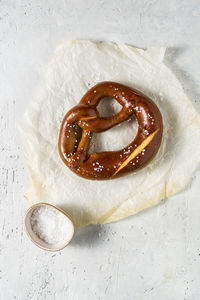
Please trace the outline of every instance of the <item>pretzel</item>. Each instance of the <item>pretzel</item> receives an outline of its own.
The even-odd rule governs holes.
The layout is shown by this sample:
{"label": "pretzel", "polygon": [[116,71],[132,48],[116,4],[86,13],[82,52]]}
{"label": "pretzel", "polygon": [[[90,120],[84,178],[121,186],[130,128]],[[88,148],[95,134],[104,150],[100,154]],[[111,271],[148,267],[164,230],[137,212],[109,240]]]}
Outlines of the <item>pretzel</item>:
{"label": "pretzel", "polygon": [[[163,132],[163,126],[161,113],[155,103],[150,99],[138,91],[118,83],[112,82],[102,82],[89,89],[79,103],[66,114],[61,125],[58,144],[59,154],[64,163],[74,172],[80,176],[88,179],[103,180],[117,177],[126,173],[138,170],[146,166],[155,156],[160,146]],[[103,132],[124,121],[129,119],[135,114],[138,124],[138,130],[135,139],[123,149],[116,151],[110,151],[88,154],[92,133]],[[105,97],[114,98],[122,107],[121,111],[113,116],[105,117],[100,117],[97,108],[100,100]],[[83,130],[80,141],[78,143],[78,128]]]}

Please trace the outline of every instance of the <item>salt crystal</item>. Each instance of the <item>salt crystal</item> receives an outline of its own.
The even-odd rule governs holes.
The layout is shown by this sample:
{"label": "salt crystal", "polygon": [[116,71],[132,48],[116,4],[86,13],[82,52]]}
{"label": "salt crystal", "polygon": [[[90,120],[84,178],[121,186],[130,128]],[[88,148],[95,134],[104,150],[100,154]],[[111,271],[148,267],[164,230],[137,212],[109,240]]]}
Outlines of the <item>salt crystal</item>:
{"label": "salt crystal", "polygon": [[40,206],[36,208],[35,208],[30,218],[30,223],[33,231],[38,238],[46,243],[50,245],[56,244],[60,244],[61,243],[67,239],[68,235],[70,235],[72,231],[72,227],[71,222],[65,215],[54,208],[50,206]]}

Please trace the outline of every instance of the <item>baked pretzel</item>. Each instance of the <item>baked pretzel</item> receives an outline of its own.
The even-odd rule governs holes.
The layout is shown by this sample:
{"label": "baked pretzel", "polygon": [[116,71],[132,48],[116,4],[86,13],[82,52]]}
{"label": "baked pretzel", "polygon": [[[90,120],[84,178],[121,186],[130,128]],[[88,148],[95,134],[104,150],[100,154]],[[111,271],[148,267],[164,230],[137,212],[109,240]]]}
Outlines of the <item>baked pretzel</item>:
{"label": "baked pretzel", "polygon": [[[61,126],[58,145],[60,156],[64,163],[74,172],[78,175],[87,179],[102,180],[108,179],[130,172],[135,171],[144,167],[154,158],[160,146],[163,132],[163,126],[161,113],[155,103],[150,99],[138,91],[118,83],[112,82],[102,82],[89,89],[79,103],[68,112],[65,116]],[[134,114],[136,116],[138,124],[138,131],[136,137],[129,145],[122,149],[117,151],[110,151],[88,154],[92,133],[103,132],[124,121],[131,118]],[[113,116],[107,117],[100,117],[96,107],[103,97],[110,97],[115,99],[122,107],[121,111]],[[77,139],[78,131],[78,127],[82,129],[82,134],[79,144]]]}

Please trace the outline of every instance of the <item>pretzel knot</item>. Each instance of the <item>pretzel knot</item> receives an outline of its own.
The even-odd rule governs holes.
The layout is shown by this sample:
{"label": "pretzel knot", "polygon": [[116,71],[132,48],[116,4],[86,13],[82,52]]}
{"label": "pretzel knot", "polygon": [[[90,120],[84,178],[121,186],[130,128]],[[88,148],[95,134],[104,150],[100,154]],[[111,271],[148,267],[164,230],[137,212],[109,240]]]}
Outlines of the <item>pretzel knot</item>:
{"label": "pretzel knot", "polygon": [[[155,156],[160,146],[163,132],[162,116],[158,108],[153,101],[141,93],[124,85],[113,82],[102,82],[89,89],[77,106],[73,107],[65,116],[61,126],[58,145],[60,156],[64,163],[73,171],[78,175],[88,179],[107,179],[140,169],[146,166]],[[134,114],[136,116],[138,124],[138,131],[134,140],[123,149],[116,151],[110,151],[88,154],[89,150],[92,133],[103,132],[124,121],[131,118]],[[114,98],[122,107],[119,113],[109,117],[100,117],[97,108],[100,100],[105,97]],[[82,132],[80,141],[78,144],[78,129],[82,128]]]}

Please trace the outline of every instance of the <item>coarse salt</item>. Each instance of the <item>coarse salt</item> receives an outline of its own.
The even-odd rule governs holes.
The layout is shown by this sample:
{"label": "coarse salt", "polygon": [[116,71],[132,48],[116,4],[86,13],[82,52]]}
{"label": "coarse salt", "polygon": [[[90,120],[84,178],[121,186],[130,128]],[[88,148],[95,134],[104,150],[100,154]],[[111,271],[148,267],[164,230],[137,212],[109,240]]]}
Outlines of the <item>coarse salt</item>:
{"label": "coarse salt", "polygon": [[73,230],[73,226],[70,220],[62,213],[53,207],[49,206],[39,206],[34,209],[30,218],[30,223],[33,231],[38,238],[44,242],[50,245],[59,244],[63,243],[63,241],[67,240],[69,236],[71,236]]}

